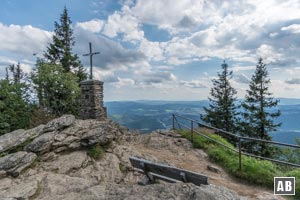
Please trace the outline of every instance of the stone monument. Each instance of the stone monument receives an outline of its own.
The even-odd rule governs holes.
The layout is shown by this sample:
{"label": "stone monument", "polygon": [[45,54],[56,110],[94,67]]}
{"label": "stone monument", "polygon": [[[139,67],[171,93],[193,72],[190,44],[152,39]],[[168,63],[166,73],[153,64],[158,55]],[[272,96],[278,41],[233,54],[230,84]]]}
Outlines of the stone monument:
{"label": "stone monument", "polygon": [[81,94],[80,102],[81,100],[80,117],[83,119],[97,119],[102,120],[106,118],[107,117],[107,113],[106,109],[103,104],[103,82],[98,80],[93,80],[92,67],[92,56],[96,54],[99,54],[99,52],[92,52],[92,47],[90,42],[89,44],[90,50],[90,54],[84,54],[84,56],[90,56],[90,79],[85,81],[80,82]]}

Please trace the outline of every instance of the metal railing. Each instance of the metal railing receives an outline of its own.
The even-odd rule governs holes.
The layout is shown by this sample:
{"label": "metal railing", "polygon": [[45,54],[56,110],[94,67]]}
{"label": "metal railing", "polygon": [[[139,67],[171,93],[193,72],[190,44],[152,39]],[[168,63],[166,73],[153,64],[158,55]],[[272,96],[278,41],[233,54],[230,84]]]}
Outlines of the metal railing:
{"label": "metal railing", "polygon": [[[198,121],[182,116],[177,114],[173,114],[173,129],[175,129],[175,122],[180,130],[183,127],[187,129],[190,129],[191,133],[191,142],[193,143],[194,138],[194,134],[197,134],[226,148],[234,152],[238,153],[239,161],[239,168],[241,171],[242,167],[242,155],[244,155],[261,159],[290,166],[296,167],[300,167],[300,165],[298,164],[275,159],[257,155],[242,151],[243,145],[241,144],[245,141],[249,141],[260,142],[288,147],[296,148],[300,149],[300,146],[291,144],[278,142],[247,137],[237,135],[208,125],[206,125]],[[199,127],[203,127],[222,133],[223,135],[230,136],[230,137],[235,139],[238,143],[237,148],[233,148],[223,143],[212,138],[207,135],[195,130],[194,126],[196,123]],[[180,124],[176,118],[180,118],[185,120],[190,121],[190,127],[185,125],[186,124]]]}

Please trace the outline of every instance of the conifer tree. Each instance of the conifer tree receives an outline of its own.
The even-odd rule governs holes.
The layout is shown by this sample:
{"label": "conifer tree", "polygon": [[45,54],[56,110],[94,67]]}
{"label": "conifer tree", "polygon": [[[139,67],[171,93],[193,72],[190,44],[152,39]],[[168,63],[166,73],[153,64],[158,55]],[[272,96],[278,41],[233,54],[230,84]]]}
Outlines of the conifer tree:
{"label": "conifer tree", "polygon": [[[26,75],[21,68],[20,63],[16,64],[18,65],[12,64],[11,66],[10,64],[8,68],[11,73],[12,73],[13,79],[13,83],[16,84],[20,83],[21,81],[21,80],[26,78]],[[8,73],[7,76],[8,78]]]}
{"label": "conifer tree", "polygon": [[[272,140],[268,133],[272,131],[276,131],[276,127],[278,127],[282,124],[278,123],[274,123],[274,119],[280,115],[280,111],[275,109],[279,101],[274,99],[269,91],[269,87],[270,81],[265,63],[263,63],[263,59],[261,57],[256,66],[256,70],[250,81],[249,88],[246,93],[245,100],[242,104],[243,109],[242,116],[243,117],[240,128],[241,128],[241,134],[245,136],[250,137],[266,140]],[[252,152],[259,155],[268,156],[270,153],[267,148],[267,144],[263,142],[258,145],[257,146],[257,142],[246,142],[246,148]]]}
{"label": "conifer tree", "polygon": [[73,34],[72,23],[68,15],[68,11],[65,6],[63,12],[60,18],[60,23],[56,22],[56,20],[54,24],[55,28],[53,37],[51,42],[47,48],[47,50],[44,54],[45,59],[52,64],[59,64],[63,66],[64,72],[68,72],[73,71],[77,76],[79,81],[85,80],[88,77],[79,59],[77,54],[72,54],[72,48],[75,44],[75,40]]}
{"label": "conifer tree", "polygon": [[209,100],[210,102],[208,108],[204,108],[205,114],[201,115],[201,119],[212,126],[226,131],[232,132],[236,132],[236,117],[237,113],[236,111],[237,107],[235,103],[236,99],[236,95],[237,93],[235,89],[231,85],[229,81],[232,77],[232,71],[228,71],[228,66],[225,62],[221,65],[223,72],[218,74],[218,78],[212,80],[213,84],[213,88],[211,88]]}
{"label": "conifer tree", "polygon": [[[30,86],[29,86],[26,73],[24,73],[19,63],[16,65],[11,65],[6,68],[6,78],[1,80],[0,81],[0,135],[4,134],[11,131],[22,128],[26,128],[29,126],[31,113],[30,92]],[[10,79],[10,73],[12,76]]]}

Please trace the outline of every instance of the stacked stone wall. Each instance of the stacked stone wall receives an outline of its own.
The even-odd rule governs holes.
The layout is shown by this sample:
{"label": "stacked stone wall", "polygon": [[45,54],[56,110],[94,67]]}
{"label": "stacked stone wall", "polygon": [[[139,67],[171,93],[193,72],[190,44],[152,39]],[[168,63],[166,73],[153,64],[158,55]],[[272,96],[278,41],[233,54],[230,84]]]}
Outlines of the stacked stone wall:
{"label": "stacked stone wall", "polygon": [[103,83],[102,81],[94,80],[89,80],[85,81],[80,82],[81,94],[80,102],[81,100],[80,117],[83,119],[97,119],[102,120],[106,118],[107,116],[107,112],[105,106],[104,108],[103,99]]}

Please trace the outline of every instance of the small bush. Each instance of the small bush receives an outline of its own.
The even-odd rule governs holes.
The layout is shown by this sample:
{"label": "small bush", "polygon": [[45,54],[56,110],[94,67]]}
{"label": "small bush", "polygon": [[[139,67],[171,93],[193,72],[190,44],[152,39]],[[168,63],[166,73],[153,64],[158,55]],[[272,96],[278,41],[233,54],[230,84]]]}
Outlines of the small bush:
{"label": "small bush", "polygon": [[90,156],[90,157],[95,159],[96,160],[101,160],[99,159],[103,158],[104,154],[104,150],[102,146],[98,144],[96,145],[95,145],[89,148],[87,152],[88,156]]}

